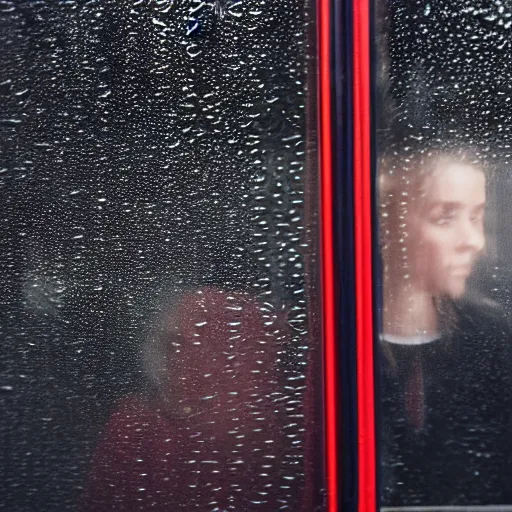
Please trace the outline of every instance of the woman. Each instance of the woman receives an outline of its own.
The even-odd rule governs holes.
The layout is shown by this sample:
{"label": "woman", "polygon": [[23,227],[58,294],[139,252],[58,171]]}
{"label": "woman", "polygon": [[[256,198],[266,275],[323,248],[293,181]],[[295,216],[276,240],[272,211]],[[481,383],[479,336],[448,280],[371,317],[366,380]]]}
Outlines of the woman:
{"label": "woman", "polygon": [[381,446],[382,468],[381,480],[382,502],[384,506],[495,504],[512,503],[512,471],[510,441],[512,435],[511,364],[511,333],[500,309],[487,299],[469,300],[466,293],[467,281],[485,248],[484,217],[486,202],[486,169],[478,153],[460,148],[444,148],[439,150],[406,151],[383,158],[379,164],[383,283],[382,333],[380,343],[382,414]]}
{"label": "woman", "polygon": [[289,428],[285,413],[288,397],[278,381],[278,347],[287,340],[271,312],[248,294],[204,287],[184,293],[169,304],[156,322],[143,351],[144,367],[153,390],[123,399],[111,416],[92,459],[87,486],[80,508],[85,511],[126,512],[152,510],[158,511],[297,510],[293,496],[298,494],[299,474],[292,444],[296,439],[288,438]]}

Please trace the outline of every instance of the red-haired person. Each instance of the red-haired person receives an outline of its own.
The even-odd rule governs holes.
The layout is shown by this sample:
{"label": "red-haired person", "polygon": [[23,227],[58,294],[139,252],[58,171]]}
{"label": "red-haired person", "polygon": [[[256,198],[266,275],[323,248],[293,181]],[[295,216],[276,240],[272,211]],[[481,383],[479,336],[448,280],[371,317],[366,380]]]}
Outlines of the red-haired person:
{"label": "red-haired person", "polygon": [[289,450],[294,440],[286,436],[286,393],[279,381],[277,361],[283,335],[269,309],[246,293],[222,291],[213,287],[187,291],[174,300],[157,322],[143,350],[144,366],[154,391],[127,397],[119,404],[111,416],[92,459],[86,489],[80,504],[81,510],[96,512],[196,510],[203,511],[243,511],[295,510],[300,477],[297,462]]}

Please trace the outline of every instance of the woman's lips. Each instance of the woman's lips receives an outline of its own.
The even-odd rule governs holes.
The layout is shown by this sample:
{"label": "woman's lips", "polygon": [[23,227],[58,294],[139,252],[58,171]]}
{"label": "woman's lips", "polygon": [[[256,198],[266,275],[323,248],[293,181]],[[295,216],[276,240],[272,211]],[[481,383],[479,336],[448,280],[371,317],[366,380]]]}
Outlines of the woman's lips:
{"label": "woman's lips", "polygon": [[464,277],[469,275],[471,273],[472,269],[472,265],[460,265],[458,266],[452,266],[451,271],[452,274],[456,276],[460,276]]}

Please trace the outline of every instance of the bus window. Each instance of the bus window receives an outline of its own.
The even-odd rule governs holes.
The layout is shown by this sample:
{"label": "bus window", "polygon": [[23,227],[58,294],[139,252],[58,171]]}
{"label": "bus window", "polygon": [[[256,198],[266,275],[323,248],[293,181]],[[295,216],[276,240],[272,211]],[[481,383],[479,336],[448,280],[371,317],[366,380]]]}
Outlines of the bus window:
{"label": "bus window", "polygon": [[[321,444],[321,355],[317,220],[318,216],[315,129],[315,17],[310,2],[128,0],[43,2],[0,1],[0,120],[2,215],[0,324],[3,338],[0,365],[1,509],[50,511],[193,510],[311,510],[323,486]],[[319,432],[319,443],[308,436],[313,431]]]}
{"label": "bus window", "polygon": [[509,29],[512,10],[504,2],[392,1],[378,1],[374,11],[376,32],[375,107],[377,206],[380,262],[378,362],[379,368],[378,392],[380,412],[377,426],[380,458],[380,497],[383,508],[426,507],[433,511],[443,506],[512,505],[512,487],[509,482],[512,467],[512,330],[510,302],[511,278],[509,197],[512,190],[509,127],[511,116],[509,85],[512,69],[506,56],[512,42]]}

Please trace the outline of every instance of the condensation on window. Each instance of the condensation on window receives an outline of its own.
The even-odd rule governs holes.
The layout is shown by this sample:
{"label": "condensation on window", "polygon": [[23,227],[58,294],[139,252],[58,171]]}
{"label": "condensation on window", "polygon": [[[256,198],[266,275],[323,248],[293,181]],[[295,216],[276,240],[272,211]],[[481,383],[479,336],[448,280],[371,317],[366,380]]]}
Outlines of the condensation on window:
{"label": "condensation on window", "polygon": [[380,451],[380,495],[382,507],[423,507],[497,505],[499,509],[512,504],[512,373],[512,351],[511,306],[512,272],[510,215],[511,175],[512,66],[509,57],[512,44],[512,4],[502,1],[376,1],[375,6],[375,102],[377,206],[380,263],[378,360],[380,409],[378,430]]}
{"label": "condensation on window", "polygon": [[230,510],[298,510],[319,494],[323,469],[314,434],[321,432],[318,394],[321,386],[316,206],[317,189],[314,148],[314,18],[306,1],[214,0],[0,1],[0,6],[0,119],[2,220],[0,400],[1,476],[0,508],[13,511]]}

